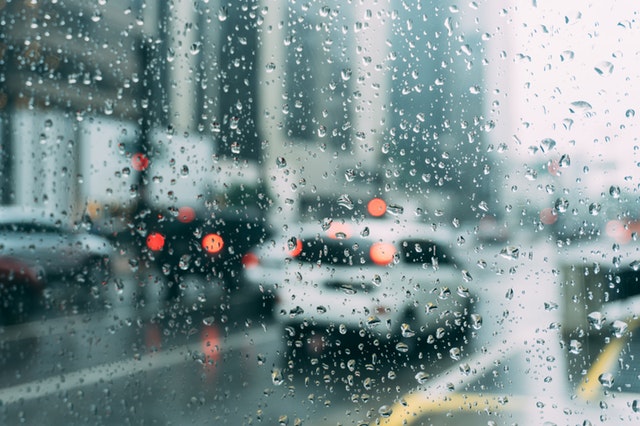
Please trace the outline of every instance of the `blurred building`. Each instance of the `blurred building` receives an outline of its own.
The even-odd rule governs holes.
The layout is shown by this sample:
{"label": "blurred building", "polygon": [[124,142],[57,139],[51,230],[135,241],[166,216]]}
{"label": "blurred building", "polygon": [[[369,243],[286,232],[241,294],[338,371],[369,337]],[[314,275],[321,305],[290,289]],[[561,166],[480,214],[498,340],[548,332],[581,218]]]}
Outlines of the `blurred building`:
{"label": "blurred building", "polygon": [[[261,145],[256,126],[255,89],[256,3],[249,1],[218,8],[203,2],[178,1],[170,4],[129,0],[100,1],[93,4],[74,0],[62,2],[0,2],[0,13],[3,29],[0,39],[0,98],[2,158],[0,164],[2,179],[0,193],[3,204],[35,205],[67,213],[72,217],[85,213],[115,215],[147,205],[165,205],[159,193],[172,193],[193,196],[187,186],[209,178],[208,187],[219,185],[224,176],[216,176],[214,161],[221,160],[225,169],[232,163],[241,164],[255,180]],[[172,188],[171,172],[184,166],[203,171],[181,181],[183,185]],[[174,165],[176,152],[189,164]],[[154,168],[159,174],[154,180],[150,173]],[[157,188],[147,188],[153,181]]]}

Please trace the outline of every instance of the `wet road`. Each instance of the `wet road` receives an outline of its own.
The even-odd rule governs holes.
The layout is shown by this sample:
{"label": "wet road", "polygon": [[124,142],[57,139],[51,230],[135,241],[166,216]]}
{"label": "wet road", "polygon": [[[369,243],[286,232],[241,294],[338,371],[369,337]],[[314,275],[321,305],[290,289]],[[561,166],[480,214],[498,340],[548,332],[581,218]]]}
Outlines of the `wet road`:
{"label": "wet road", "polygon": [[477,298],[476,309],[484,317],[483,326],[474,332],[458,357],[451,357],[450,346],[439,344],[424,346],[421,356],[399,352],[393,343],[361,347],[345,345],[339,357],[331,352],[289,361],[282,329],[256,314],[254,305],[238,298],[204,303],[196,297],[171,306],[158,307],[158,301],[139,302],[140,274],[124,274],[119,278],[124,290],[94,312],[74,314],[68,310],[62,315],[45,312],[36,321],[0,329],[0,424],[207,424],[358,425],[370,423],[389,406],[413,389],[426,377],[435,378],[443,371],[459,364],[469,355],[480,353],[497,340],[526,339],[521,330],[534,330],[537,322],[547,329],[554,316],[552,312],[540,317],[546,303],[557,301],[550,289],[554,279],[546,280],[552,268],[542,249],[526,251],[516,262],[499,257],[500,248],[492,248],[478,254],[470,252],[469,264],[482,266],[471,269],[474,280],[469,287]]}

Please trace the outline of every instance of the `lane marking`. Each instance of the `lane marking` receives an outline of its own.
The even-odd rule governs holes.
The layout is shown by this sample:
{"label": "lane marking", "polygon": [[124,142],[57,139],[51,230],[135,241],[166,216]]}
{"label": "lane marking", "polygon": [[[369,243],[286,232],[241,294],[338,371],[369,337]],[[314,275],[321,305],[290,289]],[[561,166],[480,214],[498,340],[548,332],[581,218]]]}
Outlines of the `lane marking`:
{"label": "lane marking", "polygon": [[[0,389],[0,407],[23,401],[33,400],[53,394],[70,390],[80,387],[90,386],[102,382],[108,382],[139,373],[151,371],[201,359],[201,342],[197,342],[141,356],[139,359],[129,359],[107,363],[67,373],[56,375],[22,384]],[[242,332],[221,340],[220,351],[229,351],[249,345],[260,345],[278,338],[276,333],[266,332],[261,328],[247,332]]]}
{"label": "lane marking", "polygon": [[132,311],[126,308],[118,308],[102,312],[98,312],[93,314],[82,314],[65,316],[48,319],[43,319],[15,325],[0,327],[0,342],[10,342],[38,338],[43,338],[72,332],[77,334],[89,330],[96,330],[99,326],[118,322],[122,320],[137,318],[126,315]]}
{"label": "lane marking", "polygon": [[[497,359],[505,359],[524,350],[526,346],[524,343],[506,342],[489,350],[485,353],[477,354],[462,361],[471,367],[473,374],[461,377],[458,364],[439,374],[438,378],[423,386],[419,386],[403,395],[391,408],[391,414],[387,417],[380,418],[380,425],[396,426],[412,424],[421,414],[430,413],[440,413],[448,411],[453,407],[460,408],[467,407],[471,410],[481,410],[485,408],[501,408],[504,404],[500,403],[497,396],[489,394],[481,397],[474,397],[470,394],[460,393],[449,391],[449,385],[454,384],[456,388],[462,388],[472,381],[477,379],[478,375],[491,369]],[[509,405],[517,409],[522,409],[524,400],[516,396],[509,396]]]}

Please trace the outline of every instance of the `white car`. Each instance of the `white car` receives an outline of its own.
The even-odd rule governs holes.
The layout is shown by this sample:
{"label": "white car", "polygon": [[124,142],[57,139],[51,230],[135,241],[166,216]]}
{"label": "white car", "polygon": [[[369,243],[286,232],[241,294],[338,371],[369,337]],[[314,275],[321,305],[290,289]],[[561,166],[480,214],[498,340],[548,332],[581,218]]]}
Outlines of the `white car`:
{"label": "white car", "polygon": [[[246,264],[245,279],[275,299],[275,317],[298,347],[306,346],[314,350],[333,344],[336,339],[350,340],[343,335],[388,339],[399,338],[399,351],[462,337],[469,327],[471,295],[466,286],[470,278],[465,270],[458,268],[454,254],[455,240],[423,224],[409,224],[388,220],[380,220],[369,223],[340,221],[303,225],[298,229],[290,229],[288,234],[272,239],[257,249],[252,255],[252,261]],[[482,321],[477,315],[472,320]]]}

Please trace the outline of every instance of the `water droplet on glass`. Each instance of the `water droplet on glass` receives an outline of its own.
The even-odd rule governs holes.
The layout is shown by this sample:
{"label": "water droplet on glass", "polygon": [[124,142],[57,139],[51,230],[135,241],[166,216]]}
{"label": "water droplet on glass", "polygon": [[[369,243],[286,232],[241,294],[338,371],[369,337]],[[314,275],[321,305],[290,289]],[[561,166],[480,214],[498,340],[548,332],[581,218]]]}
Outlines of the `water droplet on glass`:
{"label": "water droplet on glass", "polygon": [[181,177],[187,177],[189,174],[189,169],[187,165],[183,165],[180,170],[180,173]]}
{"label": "water droplet on glass", "polygon": [[631,407],[633,411],[637,413],[640,412],[640,401],[636,399],[637,400],[633,400]]}
{"label": "water droplet on glass", "polygon": [[381,285],[382,280],[380,276],[381,275],[375,274],[372,279],[372,284],[377,287]]}
{"label": "water droplet on glass", "polygon": [[401,206],[393,204],[389,204],[387,208],[387,211],[392,214],[396,215],[400,215],[404,212],[404,208]]}
{"label": "water droplet on glass", "polygon": [[473,280],[473,279],[470,273],[466,270],[462,270],[461,272],[463,280],[466,282],[469,282]]}
{"label": "water droplet on glass", "polygon": [[280,369],[276,368],[277,369],[273,369],[271,373],[272,383],[277,386],[281,385],[284,381],[282,373]]}
{"label": "water droplet on glass", "polygon": [[347,169],[345,172],[345,179],[349,182],[351,182],[355,180],[356,174],[355,170],[351,169]]}
{"label": "water droplet on glass", "polygon": [[323,231],[327,231],[330,227],[333,222],[334,221],[330,218],[323,218],[321,225]]}
{"label": "water droplet on glass", "polygon": [[513,298],[514,292],[512,288],[509,288],[506,293],[505,296],[506,299],[508,300],[512,300]]}
{"label": "water droplet on glass", "polygon": [[457,292],[458,296],[465,298],[466,298],[470,297],[470,293],[469,289],[463,286],[459,286],[457,289]]}
{"label": "water droplet on glass", "polygon": [[612,74],[614,68],[613,64],[607,61],[602,61],[593,68],[595,69],[596,73],[602,76],[607,76],[611,74]]}
{"label": "water droplet on glass", "polygon": [[575,55],[573,51],[567,50],[565,51],[563,51],[560,56],[561,61],[568,61],[573,59]]}
{"label": "water droplet on glass", "polygon": [[452,359],[457,361],[461,359],[461,351],[459,347],[454,347],[450,349],[449,354]]}
{"label": "water droplet on glass", "polygon": [[221,22],[226,21],[228,17],[228,8],[226,7],[221,7],[218,12],[218,20]]}
{"label": "water droplet on glass", "polygon": [[579,354],[582,350],[582,343],[574,339],[573,339],[570,341],[569,348],[570,353],[575,354]]}
{"label": "water droplet on glass", "polygon": [[196,54],[200,53],[202,47],[202,43],[200,42],[196,42],[192,43],[189,50],[192,55],[196,55]]}
{"label": "water droplet on glass", "polygon": [[633,260],[635,261],[631,262],[629,266],[635,271],[636,271],[640,270],[640,260]]}
{"label": "water droplet on glass", "polygon": [[374,327],[380,324],[381,322],[380,318],[374,315],[370,315],[366,320],[366,324],[370,327]]}
{"label": "water droplet on glass", "polygon": [[415,334],[416,333],[412,330],[411,329],[409,325],[405,323],[404,322],[401,326],[401,332],[402,336],[406,338],[413,337]]}
{"label": "water droplet on glass", "polygon": [[399,352],[403,353],[407,353],[409,351],[409,347],[406,343],[402,342],[398,342],[395,347],[395,349]]}
{"label": "water droplet on glass", "polygon": [[352,71],[350,68],[346,68],[341,71],[341,77],[344,81],[348,81],[351,77],[352,75]]}
{"label": "water droplet on glass", "polygon": [[271,62],[270,62],[265,65],[266,72],[270,73],[274,71],[276,68],[276,67],[275,63]]}
{"label": "water droplet on glass", "polygon": [[354,208],[354,204],[353,202],[347,194],[343,194],[341,195],[340,195],[337,201],[339,205],[348,209],[349,210],[353,210]]}
{"label": "water droplet on glass", "polygon": [[327,312],[327,308],[321,305],[316,308],[317,313],[322,314],[326,313]]}
{"label": "water droplet on glass", "polygon": [[500,254],[503,258],[511,260],[517,260],[519,256],[519,248],[514,246],[507,246],[501,250]]}
{"label": "water droplet on glass", "polygon": [[287,166],[287,162],[285,158],[283,157],[278,157],[276,160],[276,164],[278,168],[283,168]]}
{"label": "water droplet on glass", "polygon": [[625,113],[625,115],[627,118],[631,118],[635,116],[635,111],[632,109],[627,109]]}
{"label": "water droplet on glass", "polygon": [[556,145],[557,144],[555,140],[550,138],[546,138],[541,141],[540,146],[540,147],[543,152],[547,152],[553,149]]}
{"label": "water droplet on glass", "polygon": [[370,231],[369,227],[365,227],[360,233],[361,236],[364,237],[368,237],[370,235]]}
{"label": "water droplet on glass", "polygon": [[563,154],[560,159],[558,164],[560,168],[565,168],[569,167],[571,163],[570,156],[567,154]]}
{"label": "water droplet on glass", "polygon": [[601,209],[601,205],[598,203],[591,203],[588,209],[590,214],[594,216],[597,216],[599,213]]}
{"label": "water droplet on glass", "polygon": [[450,36],[453,34],[452,28],[451,17],[447,17],[444,22],[444,25],[447,30],[447,35]]}
{"label": "water droplet on glass", "polygon": [[598,377],[598,381],[604,386],[608,388],[611,388],[613,384],[614,380],[613,375],[610,373],[603,373]]}
{"label": "water droplet on glass", "polygon": [[612,197],[617,199],[618,198],[620,197],[621,191],[619,186],[617,186],[611,185],[609,189],[609,193]]}
{"label": "water droplet on glass", "polygon": [[340,324],[339,327],[339,333],[343,335],[345,335],[347,332],[347,328],[345,324]]}
{"label": "water droplet on glass", "polygon": [[318,127],[317,131],[318,137],[323,138],[321,137],[325,137],[327,133],[327,129],[326,126],[322,125]]}
{"label": "water droplet on glass", "polygon": [[625,321],[617,320],[613,322],[612,327],[612,331],[615,337],[619,338],[623,336],[626,332],[628,329],[628,325]]}
{"label": "water droplet on glass", "polygon": [[390,417],[393,411],[391,407],[386,405],[382,405],[378,410],[379,415],[383,418],[387,418]]}
{"label": "water droplet on glass", "polygon": [[570,112],[575,113],[579,112],[580,111],[587,112],[587,111],[592,109],[592,105],[589,103],[585,101],[575,101],[571,103],[571,107],[569,108]]}
{"label": "water droplet on glass", "polygon": [[563,198],[558,198],[555,202],[554,206],[555,210],[561,213],[565,213],[568,209],[569,205],[569,201],[567,199]]}
{"label": "water droplet on glass", "polygon": [[235,154],[240,154],[241,150],[241,145],[237,142],[233,142],[230,147],[232,153]]}
{"label": "water droplet on glass", "polygon": [[597,330],[598,330],[602,329],[602,325],[603,326],[606,319],[604,315],[600,312],[598,311],[594,311],[587,315],[588,322],[591,326]]}
{"label": "water droplet on glass", "polygon": [[381,149],[382,153],[387,154],[389,153],[390,149],[390,144],[388,143],[384,143]]}
{"label": "water droplet on glass", "polygon": [[475,313],[470,316],[471,320],[471,326],[475,329],[477,330],[481,328],[482,327],[483,319],[481,315]]}
{"label": "water droplet on glass", "polygon": [[429,377],[429,374],[423,371],[419,371],[421,372],[416,373],[415,378],[419,384],[424,384],[428,381]]}

